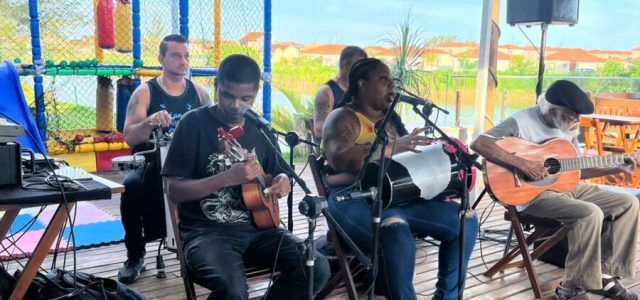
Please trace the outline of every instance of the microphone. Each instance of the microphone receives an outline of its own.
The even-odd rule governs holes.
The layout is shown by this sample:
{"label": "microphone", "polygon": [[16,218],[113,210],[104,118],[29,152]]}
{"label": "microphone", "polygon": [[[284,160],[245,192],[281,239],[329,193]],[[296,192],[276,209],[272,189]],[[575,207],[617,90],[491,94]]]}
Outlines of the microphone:
{"label": "microphone", "polygon": [[239,113],[245,117],[247,119],[249,119],[256,123],[259,128],[269,131],[270,129],[271,131],[270,122],[265,119],[252,110],[251,111],[251,106],[247,105],[244,105],[239,108]]}
{"label": "microphone", "polygon": [[418,105],[422,105],[431,106],[434,104],[428,100],[410,96],[408,95],[401,94],[399,100],[401,102],[407,103],[414,106]]}
{"label": "microphone", "polygon": [[413,105],[411,106],[423,105],[423,113],[428,116],[434,108],[438,109],[445,114],[449,114],[450,112],[440,107],[430,100],[421,98],[416,96],[409,92],[405,89],[401,87],[396,86],[398,93],[403,92],[407,93],[408,95],[404,94],[400,94],[399,101]]}
{"label": "microphone", "polygon": [[373,199],[377,197],[377,188],[375,187],[370,187],[369,191],[353,192],[350,193],[346,195],[337,196],[335,201],[354,200],[368,198]]}

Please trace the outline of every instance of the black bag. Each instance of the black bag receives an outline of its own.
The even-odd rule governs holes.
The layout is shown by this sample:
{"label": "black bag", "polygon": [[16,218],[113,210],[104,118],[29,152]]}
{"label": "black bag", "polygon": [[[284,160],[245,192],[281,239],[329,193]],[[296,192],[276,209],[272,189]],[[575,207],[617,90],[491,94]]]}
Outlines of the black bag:
{"label": "black bag", "polygon": [[0,299],[8,299],[14,287],[16,282],[15,278],[8,273],[3,266],[0,265]]}
{"label": "black bag", "polygon": [[[25,299],[63,299],[86,300],[146,300],[146,298],[134,290],[112,279],[97,277],[93,275],[81,272],[75,272],[75,286],[73,273],[61,269],[57,269],[44,274],[38,272],[34,278],[25,296]],[[15,278],[18,278],[20,274],[17,270]]]}

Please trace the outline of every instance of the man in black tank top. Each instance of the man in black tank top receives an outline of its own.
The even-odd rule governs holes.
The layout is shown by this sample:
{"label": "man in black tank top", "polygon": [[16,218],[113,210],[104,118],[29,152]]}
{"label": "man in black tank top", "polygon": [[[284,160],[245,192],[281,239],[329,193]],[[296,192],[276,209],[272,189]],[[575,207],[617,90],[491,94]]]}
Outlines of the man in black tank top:
{"label": "man in black tank top", "polygon": [[[146,143],[155,127],[160,126],[172,133],[182,115],[188,111],[212,103],[204,87],[184,78],[189,69],[189,54],[188,41],[180,35],[169,35],[160,43],[158,59],[162,69],[162,75],[151,80],[137,88],[132,95],[128,104],[124,130],[126,141],[136,153],[150,148]],[[146,155],[145,160],[145,167],[129,172],[124,181],[125,191],[121,197],[121,217],[125,233],[125,245],[127,249],[127,259],[118,273],[118,280],[127,283],[134,282],[145,268],[144,257],[146,253],[145,243],[166,236],[163,198],[159,168],[159,164],[154,155]]]}
{"label": "man in black tank top", "polygon": [[341,100],[348,87],[348,81],[349,71],[353,63],[361,59],[367,58],[366,52],[362,49],[356,46],[348,46],[341,51],[339,62],[339,67],[338,74],[333,78],[329,80],[319,88],[315,97],[314,104],[314,115],[313,134],[315,141],[319,143],[322,135],[322,128],[325,120],[329,113],[334,109],[336,104]]}

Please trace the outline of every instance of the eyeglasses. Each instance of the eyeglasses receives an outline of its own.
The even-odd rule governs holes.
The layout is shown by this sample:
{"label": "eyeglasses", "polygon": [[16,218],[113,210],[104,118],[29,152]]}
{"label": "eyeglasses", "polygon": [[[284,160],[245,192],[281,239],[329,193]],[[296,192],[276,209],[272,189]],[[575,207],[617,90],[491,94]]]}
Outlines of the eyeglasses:
{"label": "eyeglasses", "polygon": [[580,118],[580,115],[576,113],[563,108],[558,108],[558,110],[563,120],[570,123],[574,122],[578,122]]}

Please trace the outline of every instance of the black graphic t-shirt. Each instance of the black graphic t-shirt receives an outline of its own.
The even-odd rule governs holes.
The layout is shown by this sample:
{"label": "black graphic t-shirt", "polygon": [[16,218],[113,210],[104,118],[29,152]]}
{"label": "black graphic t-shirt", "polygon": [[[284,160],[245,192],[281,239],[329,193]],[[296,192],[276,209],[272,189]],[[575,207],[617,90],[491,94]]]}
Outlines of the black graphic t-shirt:
{"label": "black graphic t-shirt", "polygon": [[[174,134],[162,171],[162,176],[172,176],[199,179],[223,172],[227,169],[227,158],[220,147],[217,135],[218,127],[228,131],[230,127],[222,123],[212,115],[213,106],[194,109],[183,116]],[[246,222],[252,222],[251,217],[243,202],[240,185],[221,189],[202,199],[182,204],[180,208],[180,218],[182,226],[188,228],[203,222],[227,223]],[[244,149],[255,154],[266,173],[275,176],[284,172],[276,161],[276,153],[269,148],[266,138],[259,133],[255,124],[247,119],[244,126],[244,135],[237,140]],[[272,143],[277,144],[272,135]]]}

